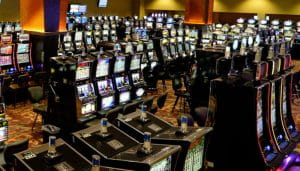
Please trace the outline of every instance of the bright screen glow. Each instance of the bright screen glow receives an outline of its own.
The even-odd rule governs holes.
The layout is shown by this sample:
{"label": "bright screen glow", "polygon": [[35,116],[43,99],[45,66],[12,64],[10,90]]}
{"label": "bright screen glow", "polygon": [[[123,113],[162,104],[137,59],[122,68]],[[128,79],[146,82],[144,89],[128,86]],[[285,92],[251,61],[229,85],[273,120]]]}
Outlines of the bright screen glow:
{"label": "bright screen glow", "polygon": [[29,60],[29,54],[27,53],[23,54],[17,54],[17,60],[18,64],[27,63],[31,62]]}
{"label": "bright screen glow", "polygon": [[0,128],[0,142],[2,142],[7,141],[8,137],[8,127],[6,126],[4,126]]}
{"label": "bright screen glow", "polygon": [[99,77],[103,77],[108,75],[109,73],[109,59],[100,59],[99,61],[98,59],[98,63],[96,72],[96,76],[97,78]]}
{"label": "bright screen glow", "polygon": [[90,75],[90,67],[88,63],[81,63],[83,64],[79,64],[79,66],[77,68],[76,75],[76,79],[77,81],[82,80],[89,79]]}
{"label": "bright screen glow", "polygon": [[263,134],[263,124],[262,109],[262,100],[261,91],[258,92],[258,96],[257,111],[257,132],[260,138]]}
{"label": "bright screen glow", "polygon": [[108,1],[109,0],[99,0],[98,7],[104,8],[107,7]]}
{"label": "bright screen glow", "polygon": [[152,167],[151,165],[150,171],[171,171],[172,157],[170,156],[167,158],[162,160],[157,163],[155,163]]}
{"label": "bright screen glow", "polygon": [[136,96],[139,97],[143,96],[145,92],[146,91],[142,88],[139,88],[136,92]]}
{"label": "bright screen glow", "polygon": [[130,99],[130,92],[128,91],[126,92],[124,92],[120,93],[119,101],[121,104],[124,103],[128,102]]}
{"label": "bright screen glow", "polygon": [[118,73],[126,71],[125,70],[125,57],[123,56],[119,56],[121,57],[117,57],[117,58],[114,65],[114,73]]}
{"label": "bright screen glow", "polygon": [[17,53],[28,53],[29,51],[29,44],[24,44],[20,43],[18,44]]}
{"label": "bright screen glow", "polygon": [[112,107],[113,105],[114,107],[114,96],[107,96],[109,97],[104,97],[101,102],[101,105],[102,109],[108,109]]}
{"label": "bright screen glow", "polygon": [[11,56],[0,56],[0,66],[12,65],[12,60]]}

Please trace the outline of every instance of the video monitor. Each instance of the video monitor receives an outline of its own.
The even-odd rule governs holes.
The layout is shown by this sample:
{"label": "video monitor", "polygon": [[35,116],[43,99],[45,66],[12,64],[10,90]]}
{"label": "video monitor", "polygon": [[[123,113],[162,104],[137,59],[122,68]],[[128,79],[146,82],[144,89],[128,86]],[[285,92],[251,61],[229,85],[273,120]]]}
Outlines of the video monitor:
{"label": "video monitor", "polygon": [[29,63],[30,62],[29,58],[29,54],[28,53],[24,53],[22,54],[17,54],[17,62],[18,64]]}
{"label": "video monitor", "polygon": [[17,53],[29,53],[29,44],[27,44],[19,43],[17,46]]}
{"label": "video monitor", "polygon": [[87,45],[92,45],[92,39],[93,38],[89,37],[86,39]]}
{"label": "video monitor", "polygon": [[83,98],[84,98],[88,96],[92,93],[94,94],[94,88],[93,84],[89,83],[90,84],[85,84],[78,86],[77,85],[77,89],[78,95],[80,99]]}
{"label": "video monitor", "polygon": [[109,31],[107,30],[103,30],[103,36],[108,36],[109,35]]}
{"label": "video monitor", "polygon": [[0,66],[3,66],[12,65],[12,57],[10,56],[0,56]]}
{"label": "video monitor", "polygon": [[115,100],[114,96],[110,96],[102,98],[101,102],[101,106],[102,110],[108,109],[112,108],[115,104]]}
{"label": "video monitor", "polygon": [[82,17],[81,18],[81,24],[86,24],[88,22],[88,18],[84,16]]}
{"label": "video monitor", "polygon": [[119,56],[118,58],[117,56],[114,66],[114,73],[120,73],[125,71],[125,57],[123,56]]}
{"label": "video monitor", "polygon": [[156,28],[159,29],[163,28],[163,23],[156,23]]}
{"label": "video monitor", "polygon": [[6,32],[12,32],[13,30],[12,29],[12,25],[10,24],[6,24],[5,27]]}
{"label": "video monitor", "polygon": [[137,52],[143,52],[144,50],[144,44],[140,43],[137,45]]}
{"label": "video monitor", "polygon": [[8,140],[8,126],[7,121],[2,121],[2,127],[0,127],[0,142],[4,142]]}
{"label": "video monitor", "polygon": [[78,8],[78,12],[81,13],[86,13],[87,11],[87,5],[79,5]]}
{"label": "video monitor", "polygon": [[136,70],[140,69],[141,59],[139,55],[134,55],[136,56],[133,56],[132,60],[131,58],[130,70]]}
{"label": "video monitor", "polygon": [[102,8],[106,8],[108,4],[108,0],[99,0],[98,5],[98,7]]}
{"label": "video monitor", "polygon": [[90,67],[89,63],[80,63],[77,68],[76,73],[76,81],[80,81],[85,80],[90,78]]}
{"label": "video monitor", "polygon": [[147,46],[147,50],[152,50],[154,48],[153,43],[148,43]]}
{"label": "video monitor", "polygon": [[82,41],[83,33],[84,32],[76,32],[75,35],[75,41]]}
{"label": "video monitor", "polygon": [[150,171],[168,171],[172,170],[172,156],[170,156],[158,162],[151,166]]}
{"label": "video monitor", "polygon": [[176,54],[176,50],[174,45],[171,45],[170,48],[171,54],[174,54],[172,55]]}
{"label": "video monitor", "polygon": [[134,83],[139,80],[140,80],[140,74],[138,73],[133,73],[132,75],[132,79]]}
{"label": "video monitor", "polygon": [[20,42],[29,41],[30,37],[30,35],[28,34],[22,33],[24,34],[19,34],[18,38]]}
{"label": "video monitor", "polygon": [[205,137],[201,137],[201,138],[194,139],[191,143],[189,147],[188,152],[186,157],[185,166],[184,165],[186,171],[197,171],[202,169],[204,157],[204,149]]}
{"label": "video monitor", "polygon": [[13,47],[10,45],[5,45],[1,47],[0,51],[2,55],[11,55],[13,52]]}
{"label": "video monitor", "polygon": [[262,114],[263,110],[262,112],[263,108],[261,107],[263,107],[261,89],[258,93],[257,110],[257,133],[260,138],[263,134],[263,119]]}
{"label": "video monitor", "polygon": [[111,60],[107,59],[99,59],[98,62],[96,73],[96,78],[107,76],[109,75],[109,63],[110,65],[109,61]]}
{"label": "video monitor", "polygon": [[158,62],[151,62],[151,70],[153,70],[158,64]]}
{"label": "video monitor", "polygon": [[1,35],[1,42],[4,43],[11,43],[13,39],[13,38],[11,34],[9,35]]}
{"label": "video monitor", "polygon": [[96,105],[94,101],[92,101],[83,105],[82,106],[81,111],[82,115],[87,115],[92,113],[96,111]]}
{"label": "video monitor", "polygon": [[121,104],[128,103],[126,102],[130,101],[130,91],[128,91],[120,93],[119,98],[119,103]]}
{"label": "video monitor", "polygon": [[145,91],[145,89],[141,88],[140,88],[136,90],[136,96],[138,97],[142,97],[144,95]]}
{"label": "video monitor", "polygon": [[70,4],[69,12],[72,13],[78,13],[79,11],[79,4]]}

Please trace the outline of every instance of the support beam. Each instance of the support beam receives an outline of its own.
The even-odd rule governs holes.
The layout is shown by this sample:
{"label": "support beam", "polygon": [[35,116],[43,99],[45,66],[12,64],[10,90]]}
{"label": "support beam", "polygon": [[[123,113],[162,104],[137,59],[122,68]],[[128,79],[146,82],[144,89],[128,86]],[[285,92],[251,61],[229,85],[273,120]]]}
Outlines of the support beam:
{"label": "support beam", "polygon": [[185,23],[190,24],[202,24],[200,25],[207,24],[211,24],[213,19],[213,14],[214,0],[185,0]]}

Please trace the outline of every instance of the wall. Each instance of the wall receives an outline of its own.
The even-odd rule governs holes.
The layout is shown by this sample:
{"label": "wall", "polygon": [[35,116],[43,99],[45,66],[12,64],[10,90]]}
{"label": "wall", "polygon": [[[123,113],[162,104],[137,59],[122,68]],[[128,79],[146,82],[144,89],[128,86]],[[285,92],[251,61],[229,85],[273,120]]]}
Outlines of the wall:
{"label": "wall", "polygon": [[215,0],[214,11],[217,12],[232,12],[253,13],[258,13],[259,17],[261,18],[265,17],[265,14],[290,14],[299,15],[300,13],[300,1],[294,0]]}
{"label": "wall", "polygon": [[129,16],[138,15],[139,9],[139,5],[138,0],[108,0],[108,7],[106,8],[100,8],[97,6],[98,0],[70,0],[70,3],[74,3],[87,4],[88,11],[87,15],[89,16],[102,15],[112,15],[125,16]]}
{"label": "wall", "polygon": [[168,10],[179,11],[183,11],[185,10],[184,5],[184,0],[145,0],[145,10],[158,10],[156,9],[163,10]]}
{"label": "wall", "polygon": [[2,0],[0,4],[0,21],[19,21],[20,19],[20,0]]}

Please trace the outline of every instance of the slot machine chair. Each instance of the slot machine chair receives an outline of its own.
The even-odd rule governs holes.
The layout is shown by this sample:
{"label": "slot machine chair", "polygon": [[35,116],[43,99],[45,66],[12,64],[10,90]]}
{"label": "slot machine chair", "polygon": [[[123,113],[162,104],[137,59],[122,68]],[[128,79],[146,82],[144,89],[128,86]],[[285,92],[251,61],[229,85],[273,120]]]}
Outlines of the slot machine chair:
{"label": "slot machine chair", "polygon": [[124,115],[129,114],[135,112],[138,107],[140,103],[138,102],[131,102],[133,103],[126,104],[123,108],[122,114]]}
{"label": "slot machine chair", "polygon": [[9,95],[10,85],[12,81],[12,78],[10,77],[4,77],[3,80],[2,84],[1,91],[3,94],[4,100],[5,98],[5,101],[6,105],[8,101],[7,100],[7,99],[12,100],[10,99],[9,99]]}
{"label": "slot machine chair", "polygon": [[9,87],[12,92],[14,96],[14,110],[16,107],[17,99],[17,95],[20,91],[20,93],[24,93],[23,98],[24,104],[25,106],[26,100],[26,94],[28,86],[29,88],[28,81],[29,83],[29,79],[28,75],[19,75],[17,79],[17,83],[11,84],[10,87]]}
{"label": "slot machine chair", "polygon": [[164,106],[167,98],[168,92],[164,92],[164,93],[158,96],[156,103],[156,105],[153,105],[150,111],[153,115],[154,114],[157,113],[158,109],[162,109]]}
{"label": "slot machine chair", "polygon": [[149,111],[150,113],[153,104],[154,98],[154,96],[151,96],[143,100],[143,102],[139,105],[140,109],[142,105],[143,105],[147,106],[146,111]]}
{"label": "slot machine chair", "polygon": [[[122,113],[123,112],[123,108],[122,106],[118,106],[112,109],[107,111],[104,118],[108,118],[106,119],[111,123],[115,123],[115,119],[118,117],[119,113]],[[93,120],[89,122],[88,122],[84,125],[86,128],[89,127],[96,125],[100,123],[100,119],[95,119]]]}
{"label": "slot machine chair", "polygon": [[28,88],[28,91],[30,96],[30,100],[33,104],[33,112],[36,113],[32,127],[31,131],[32,129],[32,132],[34,128],[37,121],[38,116],[41,115],[43,119],[47,114],[47,105],[43,104],[40,103],[40,102],[44,97],[44,95],[43,88],[39,86],[34,86],[36,87],[32,87]]}
{"label": "slot machine chair", "polygon": [[176,99],[173,106],[172,111],[173,113],[174,111],[174,110],[179,100],[180,100],[180,111],[182,108],[182,102],[183,104],[183,112],[185,112],[186,103],[190,104],[189,103],[190,99],[190,92],[189,94],[188,90],[184,90],[182,89],[183,87],[182,78],[179,76],[175,76],[172,80],[172,87],[175,93],[174,93],[176,97]]}
{"label": "slot machine chair", "polygon": [[28,137],[27,139],[22,140],[17,142],[12,143],[7,145],[4,152],[4,159],[6,164],[4,166],[6,170],[11,170],[15,165],[15,157],[13,156],[14,154],[28,149],[29,141]]}

